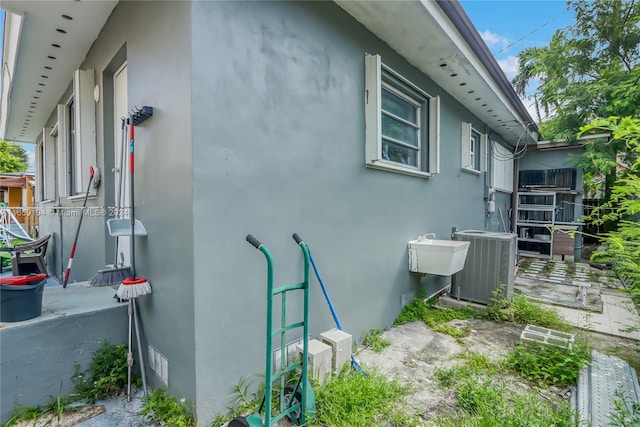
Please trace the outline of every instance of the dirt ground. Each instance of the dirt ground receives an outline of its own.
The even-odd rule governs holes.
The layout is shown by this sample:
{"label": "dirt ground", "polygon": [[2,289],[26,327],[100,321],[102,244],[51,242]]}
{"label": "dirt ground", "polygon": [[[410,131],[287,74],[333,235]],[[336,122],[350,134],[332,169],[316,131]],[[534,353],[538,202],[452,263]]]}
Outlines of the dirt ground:
{"label": "dirt ground", "polygon": [[[456,412],[456,399],[453,391],[441,388],[434,377],[436,369],[446,369],[464,362],[459,356],[466,352],[471,352],[483,354],[496,361],[506,356],[514,347],[519,338],[524,326],[511,323],[473,319],[469,320],[455,320],[448,323],[460,328],[467,327],[469,331],[468,336],[459,339],[431,330],[423,322],[414,322],[394,327],[384,332],[382,337],[392,344],[382,352],[377,353],[370,349],[364,349],[356,357],[364,367],[376,367],[384,374],[412,387],[412,392],[405,400],[406,408],[421,416],[427,426],[438,414],[450,414]],[[595,349],[608,354],[614,354],[626,360],[637,369],[640,365],[640,358],[637,342],[624,338],[584,332]],[[501,380],[509,381],[513,387],[531,388],[527,382],[513,377],[505,378]],[[567,394],[562,397],[556,394],[557,390],[550,390],[544,399],[567,399]]]}

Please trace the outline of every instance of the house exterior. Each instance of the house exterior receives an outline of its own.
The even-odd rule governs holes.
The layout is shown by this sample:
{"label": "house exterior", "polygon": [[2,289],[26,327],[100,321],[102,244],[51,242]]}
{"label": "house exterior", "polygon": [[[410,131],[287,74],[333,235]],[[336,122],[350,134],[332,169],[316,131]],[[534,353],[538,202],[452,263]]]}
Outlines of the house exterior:
{"label": "house exterior", "polygon": [[37,215],[34,215],[34,196],[35,178],[34,173],[20,172],[18,173],[4,173],[0,174],[0,201],[4,206],[9,207],[17,222],[19,222],[26,232],[32,236],[36,235],[38,226]]}
{"label": "house exterior", "polygon": [[[89,188],[88,203],[70,281],[85,281],[120,254],[127,260],[126,243],[108,235],[105,222],[130,200],[122,159],[122,118],[137,107],[152,106],[154,115],[135,128],[135,213],[149,234],[136,239],[136,270],[152,284],[153,294],[138,299],[146,346],[162,363],[149,371],[150,381],[195,404],[199,421],[205,423],[232,403],[232,385],[263,370],[266,272],[264,258],[244,240],[249,232],[266,244],[274,256],[276,284],[299,281],[303,259],[290,234],[297,232],[309,244],[345,328],[357,340],[369,329],[389,326],[406,303],[422,289],[431,294],[449,285],[450,278],[408,272],[407,242],[426,232],[448,240],[452,228],[502,230],[499,212],[488,207],[514,205],[514,152],[525,144],[536,144],[536,127],[458,2],[352,2],[136,2],[27,2],[7,0],[5,24],[5,50],[0,131],[5,139],[37,144],[37,190],[41,232],[51,232],[56,242],[47,263],[55,274],[62,274],[78,218],[65,212],[78,211]],[[335,325],[315,280],[311,295],[310,327],[312,338]],[[88,187],[90,165],[103,171],[100,186]],[[300,315],[300,304],[290,301],[291,316]]]}
{"label": "house exterior", "polygon": [[[580,137],[573,144],[563,140],[557,141],[537,141],[518,162],[517,167],[519,172],[518,183],[518,200],[516,229],[519,235],[519,254],[523,256],[532,256],[562,260],[578,260],[582,258],[583,235],[574,231],[582,231],[585,225],[583,221],[585,197],[583,184],[584,178],[583,169],[579,165],[580,156],[584,153],[584,144],[591,140],[608,138],[607,133]],[[525,205],[538,204],[542,202],[546,206],[533,208]]]}

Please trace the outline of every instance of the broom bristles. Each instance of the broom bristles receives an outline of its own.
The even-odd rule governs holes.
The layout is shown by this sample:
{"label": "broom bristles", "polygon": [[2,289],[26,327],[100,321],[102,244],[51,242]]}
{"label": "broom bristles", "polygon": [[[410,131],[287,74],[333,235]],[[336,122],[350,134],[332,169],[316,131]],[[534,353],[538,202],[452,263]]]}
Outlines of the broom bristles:
{"label": "broom bristles", "polygon": [[90,283],[91,286],[99,287],[106,286],[112,286],[121,284],[123,280],[132,275],[131,267],[116,267],[112,268],[108,268],[98,271],[97,273],[92,279]]}
{"label": "broom bristles", "polygon": [[127,300],[141,296],[146,295],[151,293],[152,291],[151,287],[148,281],[144,278],[129,278],[124,279],[121,284],[116,293],[117,297],[123,300]]}

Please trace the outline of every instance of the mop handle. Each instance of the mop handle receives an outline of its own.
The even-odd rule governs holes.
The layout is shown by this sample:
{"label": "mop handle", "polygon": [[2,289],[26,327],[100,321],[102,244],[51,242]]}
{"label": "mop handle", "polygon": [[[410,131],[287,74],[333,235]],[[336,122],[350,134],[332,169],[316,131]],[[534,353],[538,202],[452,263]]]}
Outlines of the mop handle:
{"label": "mop handle", "polygon": [[136,278],[135,263],[135,210],[134,187],[134,132],[133,115],[131,115],[129,119],[129,128],[130,140],[129,144],[130,178],[130,201],[131,205],[130,210],[130,225],[131,229],[130,246],[130,250],[132,277],[134,279]]}
{"label": "mop handle", "polygon": [[[321,286],[321,289],[330,309],[333,318],[335,322],[338,329],[342,331],[343,330],[342,325],[340,321],[330,298],[327,291],[323,281],[320,275],[310,250],[309,249],[309,254],[310,262],[313,268],[315,274]],[[301,237],[295,232],[292,237],[299,246],[303,241]]]}

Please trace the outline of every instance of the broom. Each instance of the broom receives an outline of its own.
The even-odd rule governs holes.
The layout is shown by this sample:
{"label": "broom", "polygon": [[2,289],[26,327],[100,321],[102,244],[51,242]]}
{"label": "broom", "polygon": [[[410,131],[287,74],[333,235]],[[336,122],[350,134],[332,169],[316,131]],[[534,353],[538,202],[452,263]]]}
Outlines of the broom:
{"label": "broom", "polygon": [[130,162],[130,190],[131,206],[130,219],[131,235],[130,239],[131,251],[131,276],[124,279],[117,291],[116,296],[122,300],[128,300],[129,329],[127,363],[128,367],[127,390],[127,399],[131,402],[131,373],[133,364],[132,341],[132,314],[135,319],[136,334],[139,350],[139,359],[141,366],[143,381],[144,392],[146,397],[146,386],[143,357],[140,346],[138,322],[135,298],[152,293],[150,285],[145,278],[136,277],[135,266],[135,208],[134,185],[134,126],[133,115],[131,115],[129,122],[130,144],[129,142]]}
{"label": "broom", "polygon": [[[98,271],[97,273],[90,282],[90,286],[98,287],[118,285],[126,278],[132,276],[132,272],[131,267],[127,266],[118,267],[117,263],[118,241],[119,240],[116,236],[116,254],[113,266]],[[119,192],[122,193],[122,178],[124,171],[124,150],[126,130],[125,129],[125,119],[122,117],[121,132],[121,141],[122,153],[120,161],[119,174]],[[118,197],[116,205],[116,212],[120,213],[121,197]]]}

